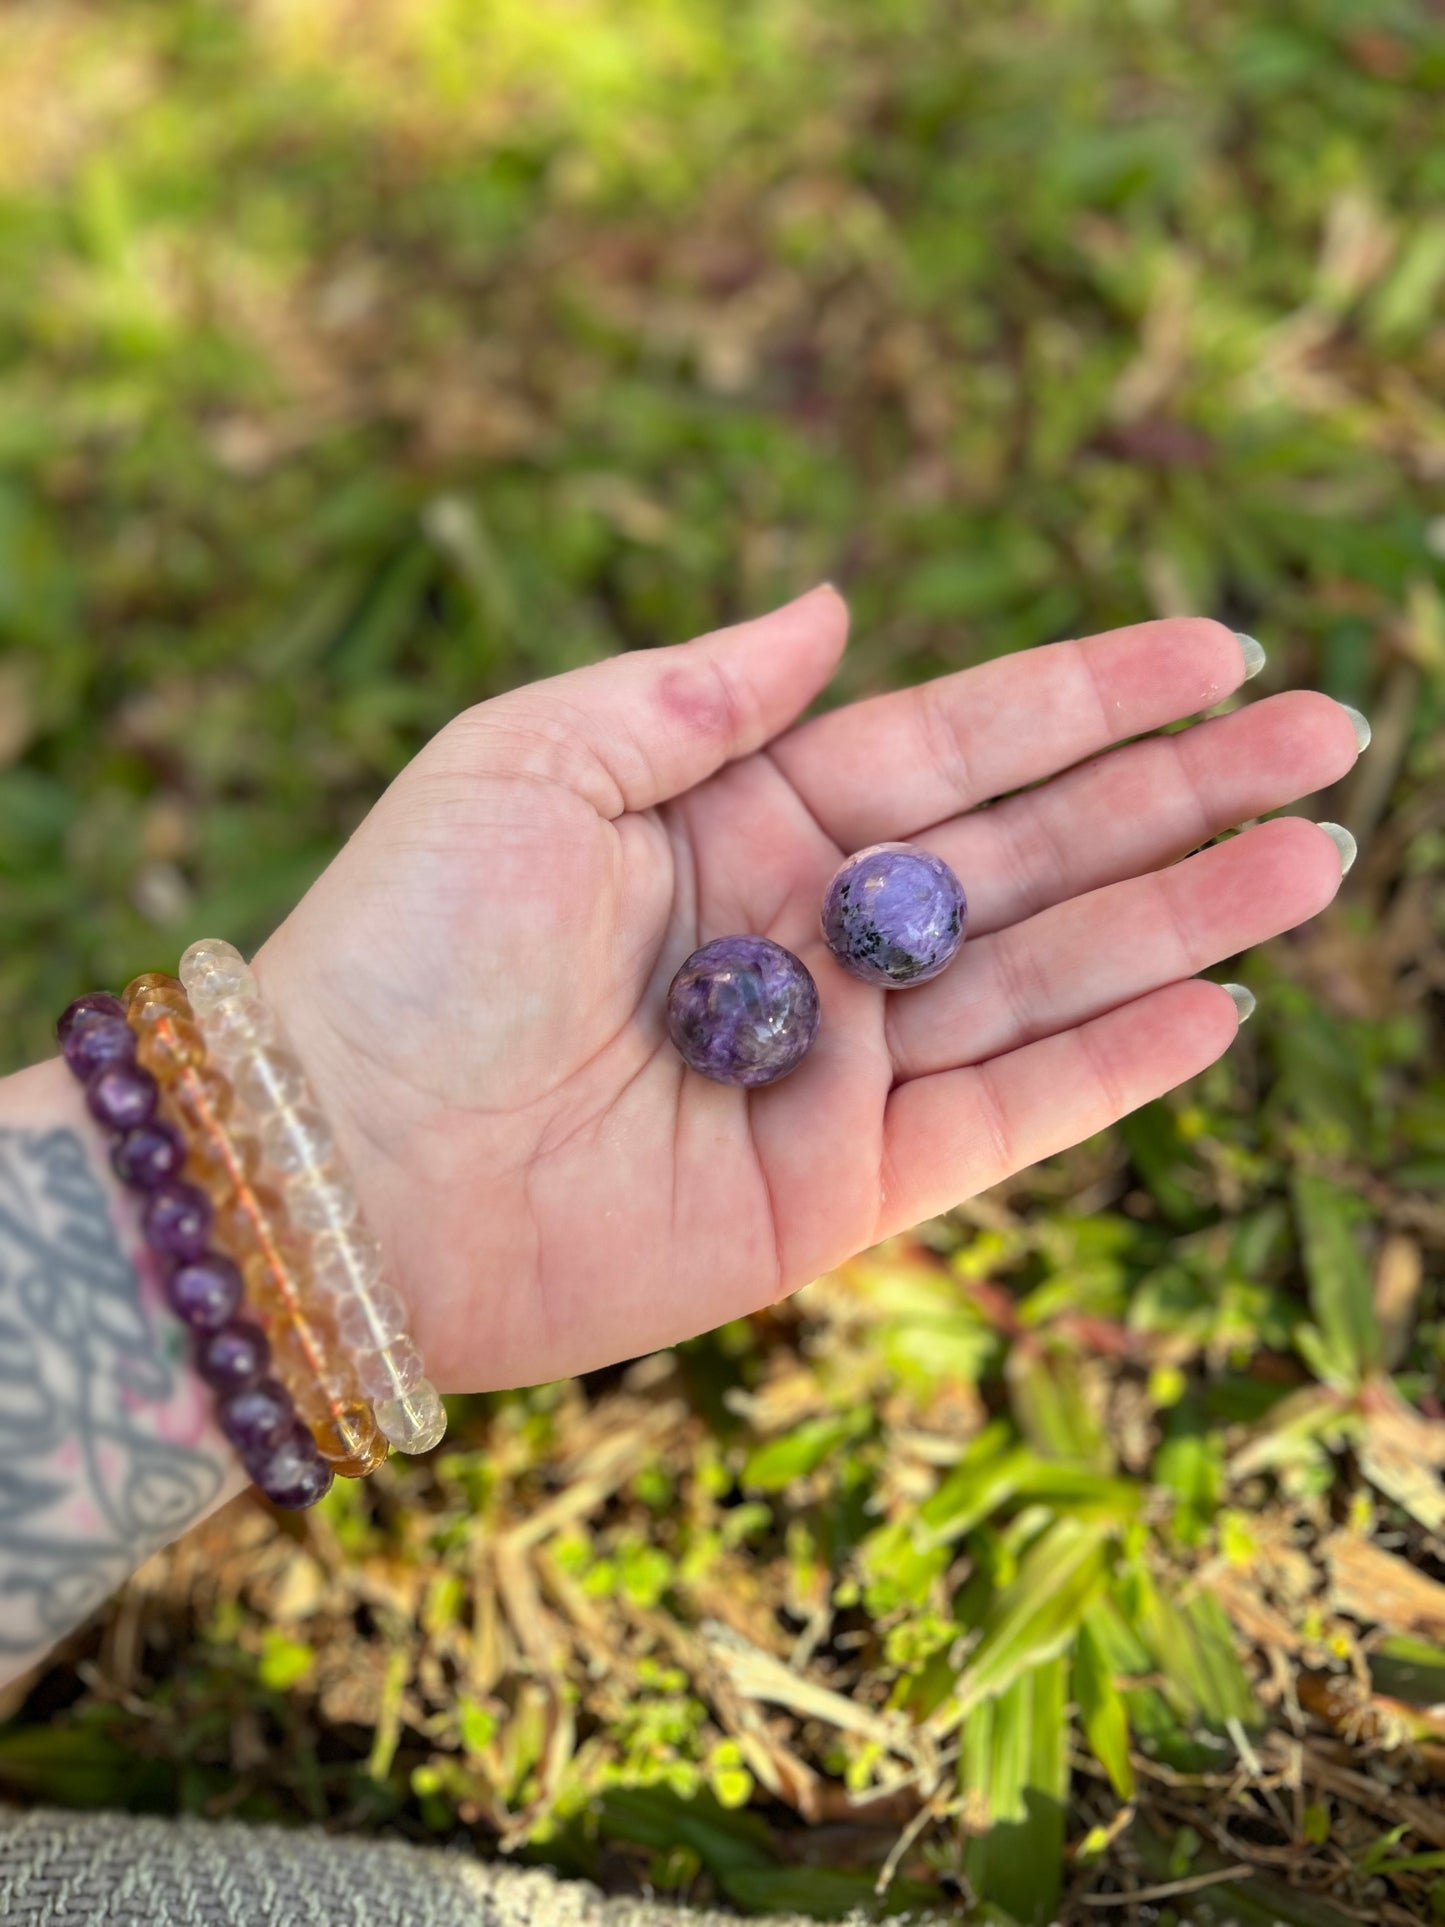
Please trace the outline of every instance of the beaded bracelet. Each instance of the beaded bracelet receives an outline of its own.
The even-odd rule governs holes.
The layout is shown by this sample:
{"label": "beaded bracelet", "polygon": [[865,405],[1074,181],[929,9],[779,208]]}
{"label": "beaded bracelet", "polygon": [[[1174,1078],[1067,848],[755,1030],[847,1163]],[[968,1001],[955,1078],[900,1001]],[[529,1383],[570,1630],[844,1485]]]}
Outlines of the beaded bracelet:
{"label": "beaded bracelet", "polygon": [[236,1315],[242,1304],[243,1280],[234,1263],[208,1245],[215,1212],[210,1195],[184,1178],[186,1139],[173,1125],[156,1117],[161,1088],[152,1070],[139,1059],[140,1044],[122,1001],[106,993],[93,993],[72,1001],[58,1022],[57,1035],[68,1066],[85,1087],[87,1105],[96,1121],[112,1134],[112,1164],[123,1183],[143,1197],[142,1228],[148,1246],[167,1268],[167,1300],[192,1331],[196,1369],[218,1394],[217,1422],[241,1454],[251,1478],[276,1504],[295,1509],[313,1504],[333,1481],[284,1386],[269,1374],[270,1352],[266,1337],[255,1325]]}
{"label": "beaded bracelet", "polygon": [[266,1176],[273,1177],[294,1227],[301,1235],[312,1286],[333,1315],[340,1340],[351,1350],[360,1390],[371,1402],[379,1431],[404,1453],[420,1453],[437,1444],[446,1431],[446,1413],[407,1329],[404,1303],[384,1275],[380,1245],[363,1221],[355,1188],[300,1061],[284,1044],[273,1010],[260,998],[254,976],[237,950],[223,940],[204,939],[189,946],[178,969],[210,1054],[228,1072],[238,1105],[259,1141]]}
{"label": "beaded bracelet", "polygon": [[140,1035],[139,1058],[161,1080],[163,1105],[180,1123],[189,1142],[192,1176],[210,1195],[215,1208],[214,1237],[242,1274],[247,1303],[269,1338],[275,1372],[285,1385],[322,1458],[343,1476],[363,1476],[383,1461],[388,1451],[332,1323],[308,1301],[304,1254],[287,1217],[283,1199],[256,1179],[261,1148],[231,1123],[235,1095],[229,1082],[211,1063],[184,988],[175,978],[152,972],[126,988],[127,1018]]}

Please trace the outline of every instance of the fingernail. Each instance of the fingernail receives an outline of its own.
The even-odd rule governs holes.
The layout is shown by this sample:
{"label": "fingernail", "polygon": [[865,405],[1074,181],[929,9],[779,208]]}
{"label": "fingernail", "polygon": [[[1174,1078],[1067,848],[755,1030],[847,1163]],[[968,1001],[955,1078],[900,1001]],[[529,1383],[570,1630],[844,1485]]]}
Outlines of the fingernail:
{"label": "fingernail", "polygon": [[1257,998],[1246,986],[1235,983],[1227,983],[1220,986],[1228,993],[1235,1005],[1238,1015],[1238,1020],[1241,1025],[1249,1020],[1257,1006]]}
{"label": "fingernail", "polygon": [[1262,671],[1266,663],[1266,653],[1263,647],[1256,639],[1244,632],[1235,632],[1243,654],[1245,663],[1245,671],[1244,680],[1251,680]]}
{"label": "fingernail", "polygon": [[1348,830],[1341,825],[1329,822],[1321,822],[1318,826],[1334,843],[1340,855],[1342,876],[1348,874],[1355,862],[1358,848],[1356,840]]}
{"label": "fingernail", "polygon": [[1340,706],[1348,717],[1353,727],[1358,751],[1362,753],[1369,747],[1372,739],[1372,729],[1367,717],[1358,709],[1350,705],[1341,703]]}

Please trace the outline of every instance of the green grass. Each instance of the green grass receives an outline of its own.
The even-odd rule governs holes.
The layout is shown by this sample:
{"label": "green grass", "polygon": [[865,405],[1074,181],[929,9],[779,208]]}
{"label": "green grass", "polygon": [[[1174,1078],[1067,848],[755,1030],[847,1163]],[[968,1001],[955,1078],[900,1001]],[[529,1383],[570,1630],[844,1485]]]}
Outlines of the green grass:
{"label": "green grass", "polygon": [[1430,1693],[1439,1630],[1390,1559],[1439,1577],[1438,1381],[1445,1179],[1441,873],[1445,866],[1445,322],[1445,29],[1427,5],[880,0],[404,0],[108,3],[13,10],[0,30],[0,1027],[11,1063],[43,1051],[49,1017],[76,989],[169,961],[203,927],[258,941],[416,747],[463,703],[575,661],[698,632],[832,576],[856,617],[846,694],[1154,613],[1197,609],[1253,631],[1271,652],[1261,690],[1318,685],[1372,713],[1377,743],[1345,790],[1310,806],[1352,825],[1364,853],[1341,903],[1309,931],[1236,968],[1261,995],[1242,1044],[1191,1090],[762,1318],[627,1376],[459,1403],[449,1451],[335,1496],[306,1542],[246,1509],[161,1564],[50,1673],[0,1728],[0,1782],[26,1796],[301,1815],[494,1842],[600,1878],[758,1907],[846,1911],[889,1869],[894,1904],[986,1902],[1020,1919],[1099,1918],[1083,1897],[1198,1880],[1215,1911],[1312,1923],[1442,1901],[1428,1786],[1443,1757]]}

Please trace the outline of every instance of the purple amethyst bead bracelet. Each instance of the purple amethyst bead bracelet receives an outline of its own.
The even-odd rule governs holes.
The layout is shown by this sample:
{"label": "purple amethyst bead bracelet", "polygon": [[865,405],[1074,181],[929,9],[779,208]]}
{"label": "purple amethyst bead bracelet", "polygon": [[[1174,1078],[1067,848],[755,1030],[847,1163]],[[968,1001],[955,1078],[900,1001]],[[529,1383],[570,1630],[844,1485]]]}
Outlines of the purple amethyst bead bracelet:
{"label": "purple amethyst bead bracelet", "polygon": [[[673,978],[666,1001],[670,1039],[689,1066],[715,1082],[755,1089],[776,1081],[796,1068],[813,1044],[820,1022],[819,995],[812,975],[796,955],[768,939],[750,934],[718,938],[692,953]],[[863,849],[847,859],[829,883],[822,906],[822,934],[834,958],[850,975],[883,988],[898,989],[926,983],[947,968],[964,940],[967,918],[966,894],[953,871],[941,858],[907,844],[889,843]]]}
{"label": "purple amethyst bead bracelet", "polygon": [[329,1490],[333,1476],[284,1387],[268,1376],[270,1348],[262,1331],[239,1316],[243,1278],[229,1258],[207,1247],[214,1212],[208,1194],[182,1177],[186,1154],[185,1141],[170,1123],[155,1117],[160,1090],[154,1076],[136,1061],[136,1038],[119,998],[94,992],[73,1002],[58,1021],[57,1034],[65,1060],[82,1085],[91,1115],[112,1134],[111,1161],[119,1179],[142,1198],[141,1223],[146,1242],[165,1265],[167,1302],[191,1330],[198,1373],[218,1392],[217,1423],[240,1452],[250,1477],[276,1505],[293,1508],[309,1506]]}

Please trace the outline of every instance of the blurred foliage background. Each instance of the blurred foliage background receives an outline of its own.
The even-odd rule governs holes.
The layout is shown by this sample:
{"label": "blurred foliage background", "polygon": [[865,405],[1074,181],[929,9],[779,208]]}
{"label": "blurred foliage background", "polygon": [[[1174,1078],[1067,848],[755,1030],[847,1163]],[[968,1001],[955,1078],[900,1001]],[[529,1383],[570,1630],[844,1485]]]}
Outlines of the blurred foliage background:
{"label": "blurred foliage background", "polygon": [[1363,852],[1340,903],[1312,928],[1235,968],[1262,997],[1237,1050],[1193,1089],[810,1290],[779,1313],[586,1383],[458,1402],[444,1452],[340,1492],[304,1527],[245,1502],[144,1571],[103,1622],[3,1699],[0,1786],[22,1798],[308,1817],[501,1847],[601,1881],[753,1907],[982,1906],[1022,1922],[1096,1917],[1094,1900],[1323,1926],[1445,1911],[1445,1588],[1440,1263],[1445,1233],[1441,868],[1445,868],[1445,8],[1393,0],[49,0],[0,12],[0,1043],[11,1064],[44,1051],[50,1014],[80,987],[165,963],[203,926],[258,942],[419,744],[464,703],[578,661],[711,628],[832,576],[855,611],[845,695],[1155,613],[1210,612],[1261,637],[1271,661],[1248,695],[1311,683],[1371,713],[1376,742],[1343,792],[1305,806],[1350,824]]}

